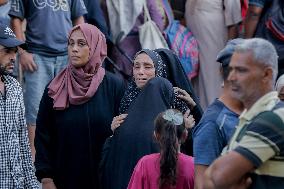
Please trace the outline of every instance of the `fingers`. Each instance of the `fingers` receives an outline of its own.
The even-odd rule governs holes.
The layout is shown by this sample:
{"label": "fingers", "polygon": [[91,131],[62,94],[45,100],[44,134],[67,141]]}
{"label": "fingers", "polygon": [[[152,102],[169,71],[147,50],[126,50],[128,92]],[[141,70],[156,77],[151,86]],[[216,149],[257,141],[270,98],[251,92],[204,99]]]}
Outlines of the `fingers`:
{"label": "fingers", "polygon": [[185,96],[188,95],[190,96],[186,91],[177,87],[173,87],[175,92],[178,92]]}
{"label": "fingers", "polygon": [[27,62],[27,67],[28,67],[27,71],[33,72],[37,70],[37,67],[35,63],[33,62],[29,62],[28,64]]}
{"label": "fingers", "polygon": [[189,117],[190,113],[190,112],[189,108],[184,114],[184,118],[185,118]]}
{"label": "fingers", "polygon": [[30,53],[26,52],[24,53],[20,56],[19,57],[19,61],[21,65],[23,70],[26,71],[33,72],[37,70],[37,66],[35,62],[34,63],[33,55]]}
{"label": "fingers", "polygon": [[30,64],[31,69],[29,70],[32,72],[36,71],[37,70],[37,66],[34,62],[33,60]]}
{"label": "fingers", "polygon": [[174,91],[177,92],[178,92],[178,96],[177,97],[186,102],[191,108],[195,106],[196,104],[189,94],[184,90],[177,87],[174,87]]}
{"label": "fingers", "polygon": [[178,92],[178,97],[183,98],[190,98],[191,100],[191,96],[184,90],[177,87],[173,87],[175,92]]}
{"label": "fingers", "polygon": [[193,128],[195,125],[195,120],[192,115],[189,115],[190,111],[189,113],[189,110],[187,110],[184,115],[184,121],[186,129]]}
{"label": "fingers", "polygon": [[120,126],[124,121],[124,120],[127,116],[129,114],[122,114],[118,116],[116,116],[114,117],[112,123],[111,124],[111,128],[114,133],[114,130]]}

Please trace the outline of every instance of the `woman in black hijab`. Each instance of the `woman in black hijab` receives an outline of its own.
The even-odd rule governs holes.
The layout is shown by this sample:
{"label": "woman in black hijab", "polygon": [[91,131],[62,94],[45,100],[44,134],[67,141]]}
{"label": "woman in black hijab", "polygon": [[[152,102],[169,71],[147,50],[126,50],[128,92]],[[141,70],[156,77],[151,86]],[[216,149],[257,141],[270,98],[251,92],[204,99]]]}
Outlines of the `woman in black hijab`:
{"label": "woman in black hijab", "polygon": [[[187,76],[177,55],[171,50],[167,49],[161,49],[163,48],[159,49],[154,50],[161,56],[162,60],[165,65],[165,69],[167,74],[167,79],[171,82],[174,87],[179,87],[178,91],[182,91],[182,89],[187,92],[196,104],[195,106],[191,108],[190,114],[192,114],[196,125],[198,124],[202,116],[203,112],[201,107],[198,102],[200,102],[199,101],[194,91],[191,83]],[[193,155],[192,138],[191,132],[188,136],[187,140],[181,145],[181,151],[186,154],[189,155]]]}
{"label": "woman in black hijab", "polygon": [[177,87],[186,91],[190,96],[196,104],[191,110],[191,114],[192,114],[197,124],[202,117],[203,111],[199,103],[199,101],[194,91],[191,83],[186,74],[178,57],[172,50],[166,49],[161,49],[163,48],[159,49],[154,50],[160,55],[165,66],[165,70],[167,75],[167,79],[171,82],[174,87]]}
{"label": "woman in black hijab", "polygon": [[105,146],[101,165],[102,181],[102,188],[107,189],[123,189],[127,188],[128,183],[134,168],[139,159],[145,155],[158,152],[158,146],[153,139],[152,135],[154,130],[154,118],[161,112],[169,108],[174,108],[179,110],[185,114],[185,118],[188,119],[188,113],[185,113],[189,107],[189,105],[178,97],[177,92],[175,93],[172,84],[166,79],[167,77],[166,66],[157,52],[144,49],[135,55],[133,69],[133,80],[131,81],[121,102],[120,110],[121,115],[113,119],[112,129],[115,129],[114,134]]}

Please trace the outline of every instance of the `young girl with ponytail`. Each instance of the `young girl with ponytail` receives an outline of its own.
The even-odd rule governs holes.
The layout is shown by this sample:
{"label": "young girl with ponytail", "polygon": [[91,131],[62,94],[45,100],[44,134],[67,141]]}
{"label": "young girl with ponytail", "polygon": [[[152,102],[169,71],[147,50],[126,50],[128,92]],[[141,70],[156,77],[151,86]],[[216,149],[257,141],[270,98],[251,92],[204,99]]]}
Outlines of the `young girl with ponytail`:
{"label": "young girl with ponytail", "polygon": [[194,189],[194,167],[193,158],[182,153],[180,153],[180,147],[181,143],[183,143],[187,136],[187,130],[188,124],[194,124],[187,116],[188,115],[183,116],[182,113],[177,110],[173,109],[168,109],[157,116],[155,120],[155,128],[154,135],[156,139],[160,146],[160,153],[153,154],[147,155],[141,158],[137,164],[135,168],[128,186],[128,189]]}

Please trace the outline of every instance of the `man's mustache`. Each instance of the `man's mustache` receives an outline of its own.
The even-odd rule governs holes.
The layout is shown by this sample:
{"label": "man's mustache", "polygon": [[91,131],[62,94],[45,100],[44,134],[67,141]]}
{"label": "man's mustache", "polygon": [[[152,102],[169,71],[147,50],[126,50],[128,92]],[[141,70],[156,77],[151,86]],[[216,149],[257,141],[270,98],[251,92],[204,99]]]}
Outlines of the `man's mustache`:
{"label": "man's mustache", "polygon": [[15,64],[15,60],[10,60],[10,62],[4,66],[5,65],[0,65],[0,75],[10,75],[11,74],[8,70],[7,72],[7,67],[11,65],[14,65]]}

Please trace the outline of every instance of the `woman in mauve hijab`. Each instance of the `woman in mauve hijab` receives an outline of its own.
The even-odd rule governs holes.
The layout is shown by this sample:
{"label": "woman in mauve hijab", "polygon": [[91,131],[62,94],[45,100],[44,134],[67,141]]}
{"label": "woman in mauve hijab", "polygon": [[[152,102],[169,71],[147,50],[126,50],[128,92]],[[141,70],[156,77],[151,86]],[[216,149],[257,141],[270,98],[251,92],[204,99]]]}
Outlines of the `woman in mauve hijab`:
{"label": "woman in mauve hijab", "polygon": [[102,67],[102,63],[106,57],[107,51],[106,41],[104,36],[95,26],[88,24],[80,24],[72,29],[69,35],[68,44],[69,65],[56,77],[52,81],[47,87],[44,93],[40,104],[38,116],[35,140],[36,156],[35,164],[37,178],[43,183],[43,188],[56,189],[98,188],[98,167],[102,146],[106,138],[112,134],[110,126],[114,116],[118,115],[119,103],[124,92],[124,87],[123,82],[107,71]]}

